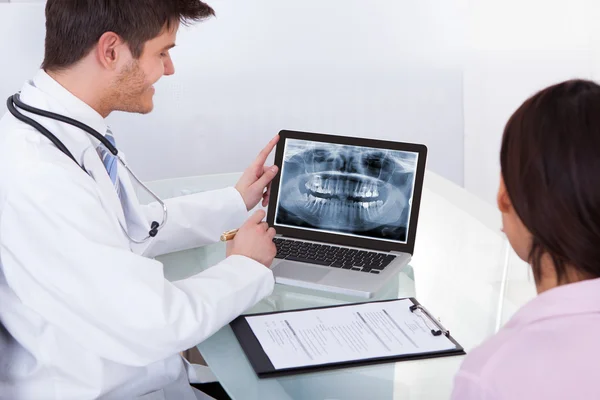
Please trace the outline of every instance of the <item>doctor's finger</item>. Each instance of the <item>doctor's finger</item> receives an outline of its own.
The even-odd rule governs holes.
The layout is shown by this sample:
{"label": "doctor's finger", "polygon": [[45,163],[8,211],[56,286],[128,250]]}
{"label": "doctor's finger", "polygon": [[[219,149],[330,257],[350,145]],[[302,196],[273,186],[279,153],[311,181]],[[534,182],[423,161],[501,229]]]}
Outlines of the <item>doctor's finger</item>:
{"label": "doctor's finger", "polygon": [[269,172],[267,171],[272,168],[277,166],[271,165],[272,166],[263,165],[262,169],[262,173],[260,176],[262,176],[262,174]]}
{"label": "doctor's finger", "polygon": [[267,230],[267,236],[271,239],[275,237],[276,235],[276,230],[272,227]]}
{"label": "doctor's finger", "polygon": [[257,157],[255,161],[256,166],[257,165],[263,165],[265,162],[267,158],[274,148],[279,140],[279,135],[277,135],[265,146],[267,147],[263,148]]}
{"label": "doctor's finger", "polygon": [[265,231],[266,232],[268,230],[269,226],[267,222],[262,222],[257,226],[259,227],[261,231]]}
{"label": "doctor's finger", "polygon": [[259,223],[263,220],[266,215],[265,211],[263,210],[258,210],[247,220],[247,224],[251,225],[255,225]]}
{"label": "doctor's finger", "polygon": [[271,189],[271,184],[269,184],[266,191],[263,195],[263,199],[262,206],[265,207],[268,205],[270,197]]}
{"label": "doctor's finger", "polygon": [[271,182],[274,179],[278,172],[278,168],[277,166],[273,166],[269,168],[263,173],[263,175],[252,185],[257,187],[261,189],[261,193]]}

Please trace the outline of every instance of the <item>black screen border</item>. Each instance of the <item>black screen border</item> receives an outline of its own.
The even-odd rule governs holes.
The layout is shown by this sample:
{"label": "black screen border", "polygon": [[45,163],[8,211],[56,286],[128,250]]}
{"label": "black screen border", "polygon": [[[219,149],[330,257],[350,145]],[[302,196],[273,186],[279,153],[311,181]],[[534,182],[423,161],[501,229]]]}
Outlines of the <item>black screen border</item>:
{"label": "black screen border", "polygon": [[[392,251],[413,254],[420,208],[427,154],[428,149],[425,145],[412,143],[386,141],[381,140],[342,136],[330,134],[282,130],[279,133],[280,138],[275,151],[275,164],[279,168],[279,172],[272,182],[271,187],[271,193],[268,207],[267,220],[268,225],[275,228],[278,234],[292,238],[302,239],[347,246],[366,248],[383,251]],[[296,139],[317,142],[328,143],[402,151],[418,153],[418,157],[408,234],[406,243],[400,243],[381,240],[355,237],[338,234],[320,232],[281,226],[275,226],[275,216],[279,194],[284,151],[287,139]]]}

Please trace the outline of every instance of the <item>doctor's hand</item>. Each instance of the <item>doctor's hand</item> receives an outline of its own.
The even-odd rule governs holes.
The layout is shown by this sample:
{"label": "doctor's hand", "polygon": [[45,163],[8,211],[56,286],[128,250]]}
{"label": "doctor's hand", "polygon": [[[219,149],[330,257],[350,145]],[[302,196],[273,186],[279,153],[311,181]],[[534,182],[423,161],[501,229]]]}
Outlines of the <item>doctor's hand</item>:
{"label": "doctor's hand", "polygon": [[271,182],[278,172],[278,168],[275,166],[268,167],[264,165],[267,158],[279,140],[279,134],[273,138],[261,152],[252,164],[245,171],[235,187],[241,195],[248,211],[252,209],[262,200],[262,206],[266,207],[269,201]]}
{"label": "doctor's hand", "polygon": [[263,210],[258,210],[240,227],[234,239],[228,242],[226,253],[227,257],[234,255],[240,255],[248,257],[270,268],[276,254],[276,247],[273,240],[276,233],[274,228],[269,228],[267,222],[261,222],[266,215]]}

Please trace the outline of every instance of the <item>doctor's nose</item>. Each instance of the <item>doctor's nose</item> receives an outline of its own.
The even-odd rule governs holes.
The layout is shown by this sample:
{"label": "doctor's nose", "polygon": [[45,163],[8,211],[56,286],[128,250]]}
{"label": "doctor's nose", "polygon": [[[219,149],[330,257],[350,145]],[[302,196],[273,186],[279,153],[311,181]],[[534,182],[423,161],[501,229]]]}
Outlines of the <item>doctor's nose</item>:
{"label": "doctor's nose", "polygon": [[169,57],[166,61],[165,59],[164,68],[164,75],[167,76],[173,75],[175,72],[174,64],[171,58]]}

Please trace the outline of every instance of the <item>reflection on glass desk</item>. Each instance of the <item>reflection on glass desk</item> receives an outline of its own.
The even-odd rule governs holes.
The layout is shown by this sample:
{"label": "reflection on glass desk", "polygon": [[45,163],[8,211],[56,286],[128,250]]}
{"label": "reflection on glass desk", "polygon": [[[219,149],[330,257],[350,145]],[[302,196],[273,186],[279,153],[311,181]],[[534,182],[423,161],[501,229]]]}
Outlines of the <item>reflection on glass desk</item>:
{"label": "reflection on glass desk", "polygon": [[[535,295],[534,284],[527,265],[516,258],[501,230],[500,215],[494,207],[469,194],[461,188],[431,172],[426,173],[414,255],[410,263],[398,276],[378,293],[374,300],[415,296],[465,348],[467,353],[497,331],[519,307]],[[464,357],[459,356],[355,367],[276,378],[258,379],[230,328],[226,326],[197,347],[229,395],[234,399],[252,400],[319,399],[447,399],[451,394],[454,376]],[[275,292],[244,313],[277,311],[367,301],[359,298],[276,284]],[[218,243],[207,247],[166,255],[158,258],[165,264],[165,276],[171,280],[181,279],[199,272],[223,259],[225,255],[225,244]],[[152,182],[150,186],[160,197],[170,197],[234,185],[240,174],[225,174]]]}

